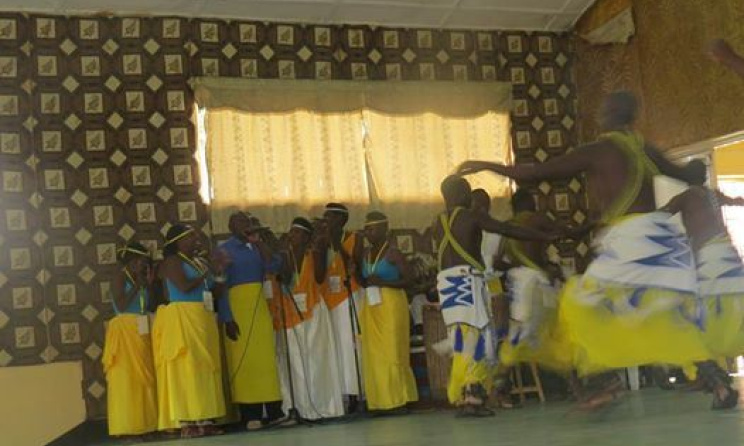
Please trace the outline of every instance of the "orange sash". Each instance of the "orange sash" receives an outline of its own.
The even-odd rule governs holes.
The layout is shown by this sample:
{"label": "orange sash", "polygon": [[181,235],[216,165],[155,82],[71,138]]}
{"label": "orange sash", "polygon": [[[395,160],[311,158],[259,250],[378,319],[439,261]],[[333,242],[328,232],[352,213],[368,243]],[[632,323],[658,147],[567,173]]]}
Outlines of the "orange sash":
{"label": "orange sash", "polygon": [[285,328],[291,328],[296,326],[304,321],[312,318],[314,308],[319,302],[321,297],[320,288],[315,279],[314,272],[314,260],[311,252],[309,250],[304,257],[300,273],[295,275],[295,283],[291,295],[285,292],[279,292],[279,285],[274,278],[274,301],[271,306],[274,313],[275,328],[282,328],[282,317],[280,304],[284,306]]}
{"label": "orange sash", "polygon": [[[348,299],[348,291],[344,283],[347,273],[341,253],[330,251],[329,254],[334,256],[330,261],[325,280],[322,286],[323,298],[330,311]],[[347,236],[342,244],[342,248],[348,255],[351,260],[357,240],[357,235],[352,233]],[[353,275],[351,278],[351,293],[356,292],[360,287]],[[335,290],[331,280],[338,280]],[[331,279],[336,276],[339,279]]]}

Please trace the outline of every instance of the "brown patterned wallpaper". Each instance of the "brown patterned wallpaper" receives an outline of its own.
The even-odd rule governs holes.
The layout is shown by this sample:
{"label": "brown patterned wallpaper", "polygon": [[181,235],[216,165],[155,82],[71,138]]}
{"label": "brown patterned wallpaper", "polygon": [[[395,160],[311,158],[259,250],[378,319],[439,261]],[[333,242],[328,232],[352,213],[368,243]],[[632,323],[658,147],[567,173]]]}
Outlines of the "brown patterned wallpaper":
{"label": "brown patterned wallpaper", "polygon": [[[666,150],[744,129],[741,112],[744,95],[744,81],[706,58],[704,51],[710,39],[722,37],[730,41],[740,52],[744,52],[744,3],[740,0],[633,0],[634,16],[638,33],[628,45],[594,47],[581,43],[577,45],[577,79],[582,141],[590,141],[598,132],[595,117],[602,96],[608,92],[619,89],[629,89],[637,93],[642,100],[643,112],[640,127],[648,138]],[[601,7],[601,2],[594,7]]]}
{"label": "brown patterned wallpaper", "polygon": [[[91,419],[105,415],[105,383],[99,361],[104,340],[104,322],[111,314],[108,291],[115,266],[115,246],[133,237],[157,245],[165,222],[180,220],[205,228],[208,214],[198,198],[198,171],[193,157],[196,141],[192,117],[194,103],[186,82],[190,76],[235,76],[269,78],[474,81],[511,80],[514,84],[513,141],[517,162],[537,162],[562,153],[576,141],[575,89],[573,79],[574,44],[568,36],[544,33],[448,31],[375,28],[360,26],[310,26],[170,18],[53,17],[4,14],[0,16],[0,236],[0,367],[82,359],[85,373],[83,390]],[[580,180],[541,185],[535,191],[542,206],[560,218],[582,220],[585,214]],[[432,245],[424,237],[411,230],[411,242],[417,249]],[[575,255],[571,245],[557,247],[566,257]],[[581,244],[578,257],[579,264],[587,247]]]}

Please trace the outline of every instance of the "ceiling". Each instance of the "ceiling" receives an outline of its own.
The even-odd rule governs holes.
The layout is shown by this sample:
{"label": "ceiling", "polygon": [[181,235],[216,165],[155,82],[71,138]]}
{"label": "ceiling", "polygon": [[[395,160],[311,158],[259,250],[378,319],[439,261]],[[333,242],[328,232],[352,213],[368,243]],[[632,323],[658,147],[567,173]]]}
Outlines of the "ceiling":
{"label": "ceiling", "polygon": [[122,0],[2,0],[0,10],[30,12],[39,12],[68,15],[106,12],[119,15],[159,15],[213,17],[217,18],[322,24],[363,24],[396,27],[464,29],[499,29],[560,31],[569,30],[583,13],[596,0]]}

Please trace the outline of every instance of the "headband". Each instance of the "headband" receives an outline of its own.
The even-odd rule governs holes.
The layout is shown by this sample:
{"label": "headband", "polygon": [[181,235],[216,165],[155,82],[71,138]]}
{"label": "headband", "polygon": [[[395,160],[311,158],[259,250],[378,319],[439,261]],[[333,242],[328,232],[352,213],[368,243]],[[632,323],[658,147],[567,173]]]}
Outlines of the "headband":
{"label": "headband", "polygon": [[188,229],[181,233],[168,240],[166,240],[164,246],[167,246],[181,239],[194,232],[194,228],[188,228]]}

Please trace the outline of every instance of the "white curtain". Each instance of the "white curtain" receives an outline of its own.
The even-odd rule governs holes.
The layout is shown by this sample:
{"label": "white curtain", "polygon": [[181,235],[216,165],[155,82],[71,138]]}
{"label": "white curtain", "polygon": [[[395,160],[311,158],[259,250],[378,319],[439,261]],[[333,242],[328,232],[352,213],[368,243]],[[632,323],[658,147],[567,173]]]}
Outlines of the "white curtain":
{"label": "white curtain", "polygon": [[[315,215],[327,201],[340,201],[352,209],[352,226],[359,226],[366,210],[377,209],[387,213],[394,227],[427,228],[442,207],[439,184],[461,162],[470,158],[506,161],[509,155],[509,114],[511,85],[502,83],[465,83],[313,81],[296,81],[196,78],[192,83],[198,104],[207,109],[207,162],[213,196],[211,204],[213,226],[216,233],[227,232],[226,217],[235,208],[250,210],[270,226],[282,231],[296,215]],[[467,178],[474,187],[483,187],[495,197],[508,195],[506,179],[484,174]]]}

